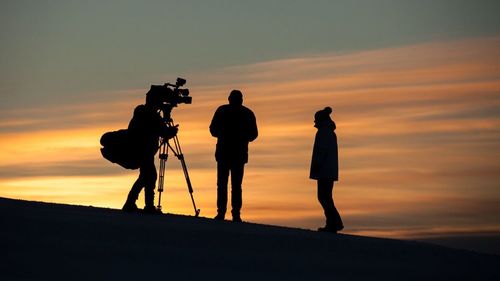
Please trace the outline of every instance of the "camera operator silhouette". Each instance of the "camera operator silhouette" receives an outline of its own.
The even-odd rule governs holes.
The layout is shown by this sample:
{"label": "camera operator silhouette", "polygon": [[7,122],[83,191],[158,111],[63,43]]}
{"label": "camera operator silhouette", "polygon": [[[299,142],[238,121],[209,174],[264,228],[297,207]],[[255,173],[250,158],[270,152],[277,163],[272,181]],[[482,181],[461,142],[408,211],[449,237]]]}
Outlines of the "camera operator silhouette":
{"label": "camera operator silhouette", "polygon": [[144,105],[140,105],[135,108],[133,116],[128,127],[128,131],[131,139],[132,147],[139,158],[139,163],[140,173],[138,178],[132,186],[122,210],[128,212],[139,211],[135,203],[138,198],[140,192],[144,187],[145,203],[144,211],[147,213],[157,213],[161,212],[154,207],[154,193],[157,177],[156,168],[154,162],[154,157],[159,147],[159,138],[173,138],[177,133],[177,127],[171,127],[167,126],[160,116],[159,111],[162,104],[162,93],[158,91],[154,91],[153,88],[146,94],[146,101]]}
{"label": "camera operator silhouette", "polygon": [[258,137],[258,132],[255,115],[251,110],[243,105],[243,96],[240,90],[232,90],[228,98],[229,104],[222,105],[216,111],[210,125],[210,131],[212,135],[217,138],[215,157],[217,162],[217,214],[215,219],[220,220],[224,220],[227,206],[227,189],[229,173],[231,176],[231,194],[232,216],[234,222],[241,222],[240,212],[242,205],[242,183],[244,172],[244,166],[248,161],[248,143],[253,141]]}
{"label": "camera operator silhouette", "polygon": [[336,126],[334,121],[329,117],[333,110],[329,107],[327,107],[315,113],[314,125],[317,129],[313,149],[310,171],[310,178],[317,180],[317,196],[326,217],[326,226],[318,228],[318,231],[323,231],[336,233],[344,228],[342,220],[339,213],[334,204],[332,196],[334,181],[338,181],[338,152],[337,137],[335,133]]}

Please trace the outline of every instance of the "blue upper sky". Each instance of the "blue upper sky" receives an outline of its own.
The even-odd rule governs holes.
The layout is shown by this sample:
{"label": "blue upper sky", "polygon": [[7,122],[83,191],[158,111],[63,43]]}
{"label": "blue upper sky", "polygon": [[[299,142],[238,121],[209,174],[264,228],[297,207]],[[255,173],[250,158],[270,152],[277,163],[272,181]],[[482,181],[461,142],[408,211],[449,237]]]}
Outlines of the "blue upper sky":
{"label": "blue upper sky", "polygon": [[0,8],[0,108],[74,99],[77,103],[85,92],[143,87],[166,77],[206,71],[219,67],[329,52],[344,52],[403,45],[419,42],[490,35],[500,33],[500,1],[425,0],[301,1],[135,1],[128,0],[91,1],[1,1]]}

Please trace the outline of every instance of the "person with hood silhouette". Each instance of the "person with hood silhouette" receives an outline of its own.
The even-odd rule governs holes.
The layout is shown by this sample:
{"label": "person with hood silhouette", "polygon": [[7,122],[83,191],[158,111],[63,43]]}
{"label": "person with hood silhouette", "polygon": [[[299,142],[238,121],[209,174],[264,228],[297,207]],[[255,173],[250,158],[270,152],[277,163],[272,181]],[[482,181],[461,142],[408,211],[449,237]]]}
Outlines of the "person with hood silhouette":
{"label": "person with hood silhouette", "polygon": [[217,162],[217,214],[215,219],[220,220],[224,220],[227,206],[227,188],[229,174],[231,174],[231,194],[232,216],[234,222],[241,222],[240,212],[242,205],[242,183],[244,171],[244,166],[248,161],[248,144],[257,138],[258,132],[255,115],[251,110],[243,105],[243,96],[240,90],[232,90],[228,98],[229,103],[221,106],[217,109],[214,115],[209,128],[212,136],[217,138],[215,157]]}
{"label": "person with hood silhouette", "polygon": [[313,148],[310,172],[310,178],[317,180],[317,198],[323,209],[326,217],[326,225],[317,230],[336,233],[344,228],[342,220],[339,213],[334,204],[333,197],[332,197],[334,182],[338,180],[338,151],[337,138],[335,132],[336,127],[335,122],[331,119],[330,115],[332,111],[331,107],[327,107],[315,113],[314,125],[317,129]]}

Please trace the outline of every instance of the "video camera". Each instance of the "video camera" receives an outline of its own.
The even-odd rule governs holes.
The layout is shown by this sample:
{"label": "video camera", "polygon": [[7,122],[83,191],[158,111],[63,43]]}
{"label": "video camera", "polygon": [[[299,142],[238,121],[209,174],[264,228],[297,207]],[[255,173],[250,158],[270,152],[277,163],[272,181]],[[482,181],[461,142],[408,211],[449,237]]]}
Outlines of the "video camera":
{"label": "video camera", "polygon": [[176,82],[175,84],[167,83],[163,85],[151,85],[151,90],[147,93],[155,97],[163,104],[167,104],[172,107],[176,107],[178,103],[179,104],[183,103],[188,104],[192,104],[192,97],[189,96],[189,89],[185,88],[184,90],[179,87],[185,86],[186,80],[182,78],[177,78]]}
{"label": "video camera", "polygon": [[168,122],[172,118],[170,117],[172,109],[179,104],[192,104],[192,97],[189,96],[189,89],[186,88],[182,89],[179,87],[185,86],[186,80],[178,77],[175,84],[167,83],[163,85],[152,85],[147,95],[146,100],[151,99],[152,102],[159,104],[163,119]]}

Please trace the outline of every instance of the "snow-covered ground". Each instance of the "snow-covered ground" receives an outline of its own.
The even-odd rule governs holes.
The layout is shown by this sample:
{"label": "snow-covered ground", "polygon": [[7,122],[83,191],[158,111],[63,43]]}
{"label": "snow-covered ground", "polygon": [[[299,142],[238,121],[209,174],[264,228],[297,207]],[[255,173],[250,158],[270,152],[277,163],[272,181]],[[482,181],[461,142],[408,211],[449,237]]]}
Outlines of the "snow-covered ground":
{"label": "snow-covered ground", "polygon": [[245,223],[220,222],[209,219],[174,215],[154,215],[126,214],[117,210],[14,200],[0,198],[0,280],[332,280],[500,280],[500,256],[483,254],[417,242],[315,232],[306,230]]}

